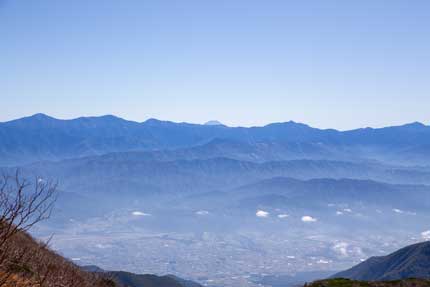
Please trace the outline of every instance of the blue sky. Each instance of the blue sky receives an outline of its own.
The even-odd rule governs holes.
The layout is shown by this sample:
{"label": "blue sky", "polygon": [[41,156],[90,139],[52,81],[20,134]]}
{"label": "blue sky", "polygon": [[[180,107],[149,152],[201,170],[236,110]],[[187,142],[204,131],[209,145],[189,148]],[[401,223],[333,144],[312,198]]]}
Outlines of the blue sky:
{"label": "blue sky", "polygon": [[214,118],[230,125],[262,125],[266,123],[293,120],[307,123],[316,127],[345,129],[368,126],[383,126],[415,121],[430,123],[430,56],[430,1],[315,1],[282,1],[224,0],[210,1],[80,0],[66,1],[50,0],[28,1],[0,0],[0,122],[40,112],[61,118],[91,115],[113,114],[129,119],[140,121],[153,117],[166,120],[201,123]]}

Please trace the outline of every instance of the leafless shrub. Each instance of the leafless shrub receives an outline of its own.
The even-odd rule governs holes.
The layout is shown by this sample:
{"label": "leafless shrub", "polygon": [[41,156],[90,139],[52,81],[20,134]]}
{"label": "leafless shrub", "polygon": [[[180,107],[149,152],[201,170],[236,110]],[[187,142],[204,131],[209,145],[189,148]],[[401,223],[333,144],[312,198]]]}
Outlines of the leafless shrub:
{"label": "leafless shrub", "polygon": [[85,272],[75,265],[49,249],[47,245],[49,241],[44,243],[36,241],[26,232],[34,225],[50,217],[57,195],[57,183],[36,177],[33,181],[29,181],[20,176],[19,170],[13,176],[3,175],[0,179],[0,287],[7,286],[68,287],[101,287],[114,286],[111,281],[96,274]]}
{"label": "leafless shrub", "polygon": [[20,231],[26,231],[39,222],[50,217],[53,206],[56,200],[56,194],[57,184],[50,181],[46,181],[40,178],[36,178],[33,183],[21,177],[18,169],[13,176],[7,175],[3,175],[0,181],[0,249],[4,246],[9,239],[15,234]]}

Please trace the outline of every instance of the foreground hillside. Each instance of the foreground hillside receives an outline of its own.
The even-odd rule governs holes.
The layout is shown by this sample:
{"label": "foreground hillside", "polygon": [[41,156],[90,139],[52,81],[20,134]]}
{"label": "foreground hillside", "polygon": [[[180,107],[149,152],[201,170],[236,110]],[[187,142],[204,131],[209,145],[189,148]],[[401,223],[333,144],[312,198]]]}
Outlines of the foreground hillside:
{"label": "foreground hillside", "polygon": [[430,286],[430,280],[420,279],[410,279],[391,281],[360,281],[341,278],[335,278],[337,279],[332,279],[316,281],[310,284],[305,285],[308,287],[426,287]]}
{"label": "foreground hillside", "polygon": [[102,287],[115,286],[114,282],[107,278],[102,278],[98,274],[86,272],[48,248],[47,243],[38,242],[29,235],[28,230],[49,217],[57,196],[57,183],[36,178],[32,180],[21,177],[18,170],[14,174],[8,175],[4,174],[0,178],[0,287],[19,286],[40,286],[47,287],[56,286],[79,287]]}
{"label": "foreground hillside", "polygon": [[61,256],[52,251],[45,245],[38,242],[25,232],[18,232],[9,239],[7,247],[1,250],[0,281],[0,286],[4,287],[13,286],[20,286],[24,287],[33,286],[44,286],[48,287],[55,286],[80,287],[109,287],[116,286],[114,282],[107,278],[103,278],[97,274],[84,271]]}
{"label": "foreground hillside", "polygon": [[14,174],[0,176],[0,287],[22,287],[26,286],[43,287],[141,287],[200,287],[195,283],[171,276],[139,275],[123,272],[106,272],[97,267],[83,268],[75,264],[49,249],[48,243],[40,242],[33,238],[28,231],[41,222],[49,218],[57,199],[57,182],[46,180],[37,177],[32,179],[22,177],[18,169]]}
{"label": "foreground hillside", "polygon": [[430,242],[424,242],[405,247],[387,256],[376,257],[372,257],[358,265],[348,270],[336,274],[332,277],[339,277],[360,280],[370,280],[374,281],[387,280],[395,280],[407,278],[423,278],[430,279]]}
{"label": "foreground hillside", "polygon": [[7,287],[11,286],[18,287],[60,286],[75,287],[201,287],[200,284],[173,276],[158,276],[150,274],[140,275],[121,271],[103,272],[86,268],[82,269],[61,256],[52,251],[43,244],[38,242],[25,232],[18,232],[10,241],[8,253],[2,253],[0,257],[7,256],[6,263],[0,266],[0,287]]}

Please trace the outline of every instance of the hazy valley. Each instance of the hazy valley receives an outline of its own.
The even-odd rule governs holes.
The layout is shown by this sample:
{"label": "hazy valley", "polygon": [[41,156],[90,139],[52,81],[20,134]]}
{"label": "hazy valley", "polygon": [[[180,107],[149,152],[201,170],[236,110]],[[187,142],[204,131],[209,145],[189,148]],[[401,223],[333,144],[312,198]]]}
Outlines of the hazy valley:
{"label": "hazy valley", "polygon": [[430,238],[430,167],[425,164],[430,155],[430,127],[417,123],[396,127],[347,131],[321,130],[291,122],[252,128],[232,128],[221,125],[196,125],[152,120],[142,123],[130,122],[111,116],[70,120],[59,120],[40,114],[31,117],[0,124],[0,140],[2,170],[9,172],[18,167],[24,176],[58,180],[61,191],[51,219],[33,231],[37,237],[46,238],[53,234],[52,246],[79,265],[96,265],[106,270],[124,270],[137,273],[172,274],[196,281],[207,286],[253,286],[282,277],[289,284],[316,279],[322,271],[326,274],[345,269],[374,255],[388,253],[408,244]]}

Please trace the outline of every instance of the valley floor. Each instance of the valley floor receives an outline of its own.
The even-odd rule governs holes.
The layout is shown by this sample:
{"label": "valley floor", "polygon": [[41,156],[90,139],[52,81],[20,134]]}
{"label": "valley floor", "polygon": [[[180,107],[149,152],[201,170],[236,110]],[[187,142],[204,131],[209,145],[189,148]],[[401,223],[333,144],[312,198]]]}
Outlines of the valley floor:
{"label": "valley floor", "polygon": [[360,262],[373,254],[385,254],[411,242],[411,238],[385,235],[384,243],[381,247],[381,237],[337,237],[319,234],[317,230],[292,234],[287,232],[268,235],[263,233],[252,232],[240,232],[225,234],[218,234],[209,232],[197,233],[156,233],[143,230],[108,232],[92,231],[83,233],[64,233],[56,234],[52,242],[54,248],[81,265],[95,264],[107,270],[125,270],[136,273],[172,274],[196,281],[207,286],[245,286],[250,287],[259,286],[266,276],[293,275],[297,273],[311,271],[333,271],[345,269]]}

